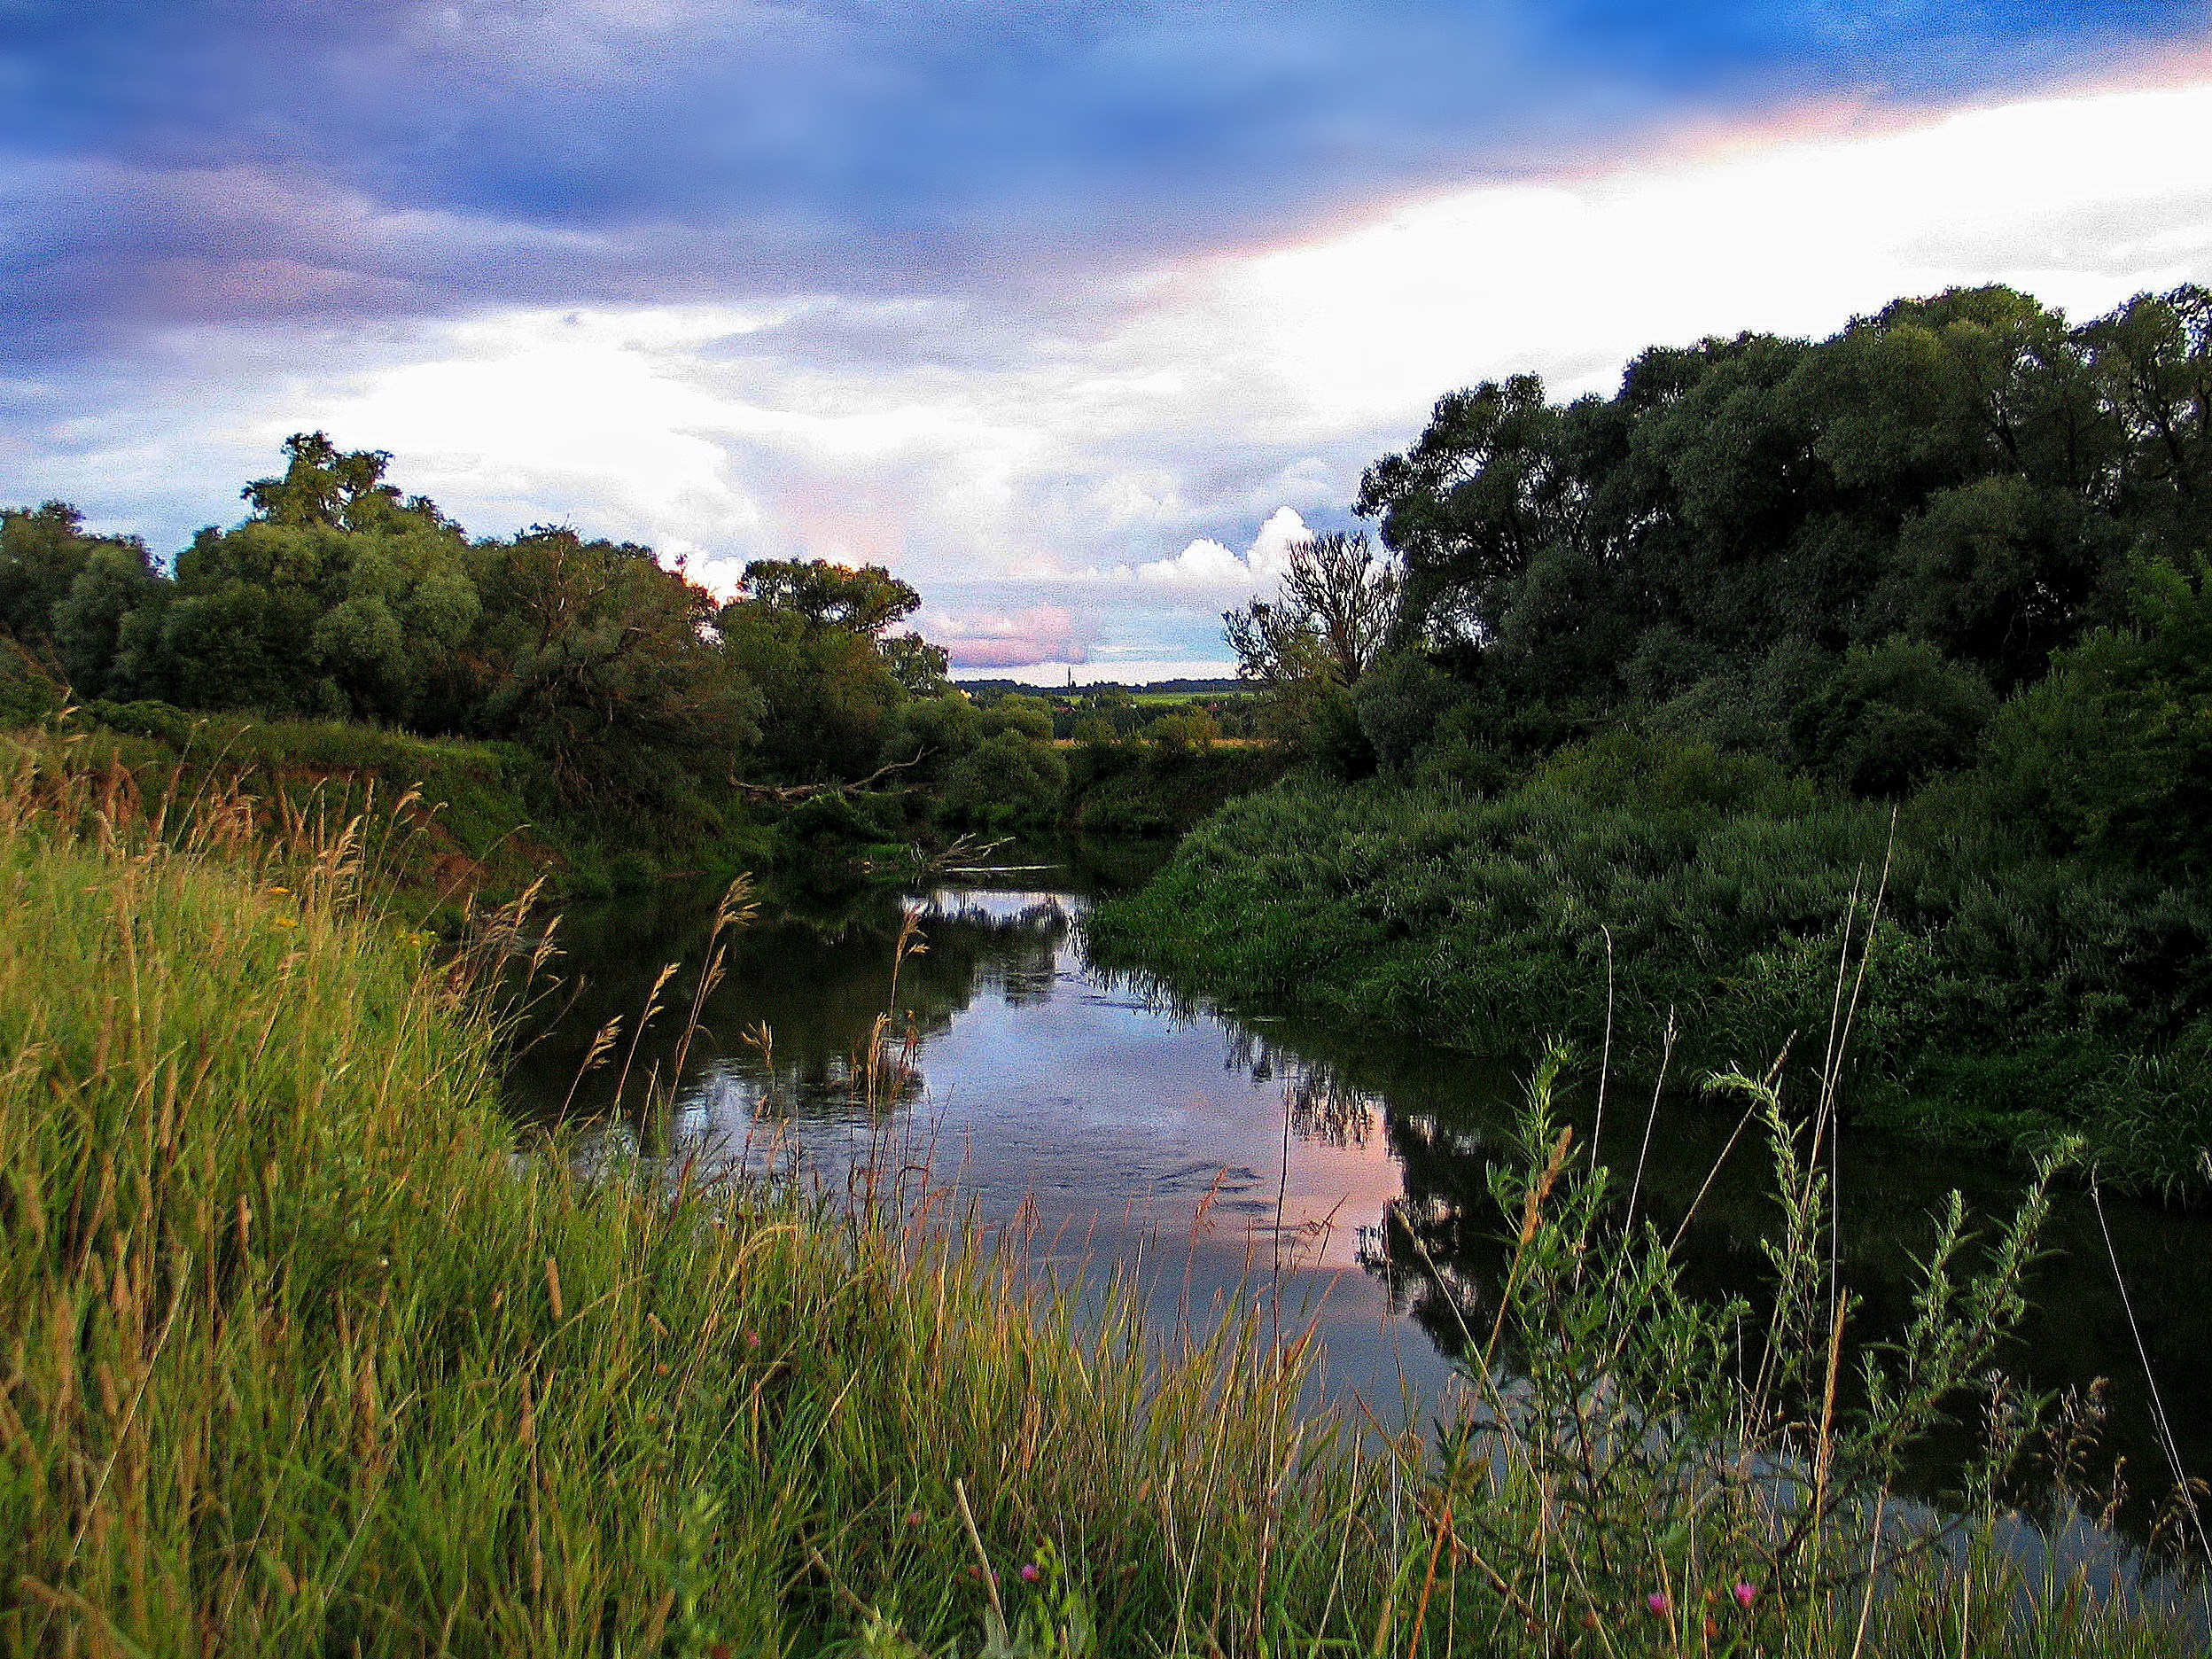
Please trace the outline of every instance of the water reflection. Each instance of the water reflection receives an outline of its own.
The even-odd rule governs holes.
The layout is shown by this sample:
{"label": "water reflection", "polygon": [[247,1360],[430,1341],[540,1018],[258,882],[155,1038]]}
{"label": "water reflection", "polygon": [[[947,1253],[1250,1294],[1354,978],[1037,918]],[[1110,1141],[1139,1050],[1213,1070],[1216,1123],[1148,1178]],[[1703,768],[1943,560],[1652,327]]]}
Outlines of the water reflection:
{"label": "water reflection", "polygon": [[[973,1203],[985,1223],[1016,1228],[1048,1264],[1129,1269],[1164,1319],[1195,1318],[1234,1294],[1258,1290],[1276,1320],[1317,1326],[1329,1355],[1324,1384],[1377,1404],[1440,1398],[1468,1329],[1488,1330],[1505,1257],[1487,1172],[1510,1138],[1517,1072],[1361,1032],[1214,1009],[1136,971],[1101,970],[1082,949],[1083,883],[1048,887],[970,885],[767,915],[732,939],[727,977],[705,999],[670,1124],[642,1127],[759,1170],[804,1166],[832,1186],[886,1150]],[[712,915],[712,896],[672,892],[655,903],[604,906],[566,919],[565,1011],[515,1063],[511,1086],[518,1110],[617,1121],[616,1079],[627,1065],[630,1097],[673,1065]],[[1662,1101],[1612,1103],[1600,1155],[1631,1168],[1648,1132],[1638,1211],[1684,1237],[1689,1289],[1717,1297],[1756,1287],[1767,1269],[1757,1242],[1775,1219],[1758,1149],[1748,1140],[1712,1174],[1737,1118],[1684,1089]],[[2061,1388],[2112,1377],[2107,1454],[2125,1454],[2139,1492],[2125,1516],[2140,1531],[2166,1461],[2152,1435],[2144,1369],[2088,1205],[2068,1196],[2057,1205],[2024,1338],[2008,1362],[2032,1387]],[[1842,1172],[1844,1275],[1865,1301],[1856,1328],[1865,1339],[1899,1331],[1909,1318],[1912,1262],[1951,1187],[1984,1215],[2007,1210],[2016,1184],[2005,1175],[1891,1141],[1846,1140]],[[2107,1201],[2114,1233],[2183,1458],[2212,1468],[2212,1221]],[[1967,1443],[1964,1428],[1912,1471],[1920,1495],[1940,1495]],[[684,963],[660,995],[676,1016],[637,1037],[635,1016],[669,962]],[[578,1079],[592,1034],[618,1015],[624,1026],[609,1063]],[[924,947],[892,961],[908,915]],[[899,1067],[887,1087],[872,1049]]]}

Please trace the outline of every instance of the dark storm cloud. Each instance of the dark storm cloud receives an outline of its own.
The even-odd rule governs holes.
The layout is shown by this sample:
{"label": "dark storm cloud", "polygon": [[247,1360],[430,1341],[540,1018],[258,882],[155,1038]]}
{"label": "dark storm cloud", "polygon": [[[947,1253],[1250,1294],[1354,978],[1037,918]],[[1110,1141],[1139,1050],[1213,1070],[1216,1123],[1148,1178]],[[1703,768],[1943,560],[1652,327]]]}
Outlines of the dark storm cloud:
{"label": "dark storm cloud", "polygon": [[13,355],[70,355],[160,322],[451,314],[474,306],[818,293],[878,297],[1004,289],[1009,302],[1184,249],[1284,235],[1381,195],[1593,157],[1684,113],[1724,120],[1842,91],[1904,105],[1943,104],[2049,76],[2200,29],[2203,0],[1901,0],[1895,4],[1492,0],[1164,0],[1129,4],[840,0],[767,5],[726,0],[476,0],[448,5],[386,0],[0,0],[0,174]]}

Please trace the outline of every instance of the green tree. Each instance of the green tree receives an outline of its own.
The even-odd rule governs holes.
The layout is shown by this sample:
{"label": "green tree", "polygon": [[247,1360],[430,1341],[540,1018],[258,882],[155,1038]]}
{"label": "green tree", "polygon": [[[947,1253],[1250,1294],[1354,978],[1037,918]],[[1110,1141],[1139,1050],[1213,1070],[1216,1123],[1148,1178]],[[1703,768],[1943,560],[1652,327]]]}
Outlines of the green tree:
{"label": "green tree", "polygon": [[0,512],[0,635],[35,654],[52,657],[80,698],[102,696],[115,652],[115,634],[121,615],[136,606],[161,579],[143,543],[135,538],[88,536],[76,508],[51,500],[38,508]]}
{"label": "green tree", "polygon": [[1209,750],[1220,736],[1219,725],[1203,707],[1188,706],[1155,718],[1144,728],[1143,736],[1163,754],[1179,754]]}
{"label": "green tree", "polygon": [[2128,624],[2104,628],[2059,657],[2051,677],[2002,708],[1990,728],[1986,771],[1995,786],[1997,809],[2012,821],[2041,825],[2059,845],[2200,879],[2212,862],[2212,568],[2201,557],[2185,568],[2161,558],[2142,565]]}
{"label": "green tree", "polygon": [[759,729],[760,697],[713,635],[717,607],[713,596],[637,544],[585,540],[571,528],[536,526],[510,541],[477,543],[468,557],[482,613],[460,662],[469,680],[462,698],[474,729],[524,742],[547,759],[563,797],[573,803],[669,808],[680,803],[699,781],[723,779]]}
{"label": "green tree", "polygon": [[871,640],[918,608],[921,597],[914,588],[880,566],[849,567],[821,560],[806,561],[754,561],[745,567],[744,580],[749,599],[766,607],[795,612],[814,626],[835,627]]}
{"label": "green tree", "polygon": [[954,820],[980,828],[999,829],[1049,822],[1058,812],[1067,783],[1067,763],[1058,751],[1009,728],[985,739],[948,770],[942,798],[946,811]]}
{"label": "green tree", "polygon": [[934,696],[942,687],[943,653],[908,635],[886,637],[883,632],[919,608],[919,594],[879,566],[852,568],[818,561],[757,561],[745,567],[743,596],[720,611],[716,624],[726,651],[761,694],[759,759],[775,775],[803,780],[861,776],[876,768],[900,743],[900,713],[912,697]]}
{"label": "green tree", "polygon": [[1853,648],[1820,691],[1799,707],[1791,732],[1803,760],[1861,795],[1898,796],[1938,771],[1956,768],[1971,761],[1996,705],[1987,684],[1972,668],[1949,661],[1925,642],[1897,638],[1874,647]]}
{"label": "green tree", "polygon": [[1051,705],[1042,697],[1018,693],[1009,693],[995,698],[979,711],[980,728],[986,738],[1009,730],[1038,743],[1050,740],[1054,733]]}
{"label": "green tree", "polygon": [[340,452],[323,432],[293,434],[283,442],[288,467],[283,476],[253,480],[240,491],[257,520],[286,526],[317,526],[360,531],[378,528],[401,514],[437,526],[445,523],[433,503],[420,496],[403,500],[397,489],[383,480],[392,457],[389,452],[378,450]]}
{"label": "green tree", "polygon": [[2212,291],[2190,283],[2162,295],[2139,295],[2082,331],[2099,387],[2127,442],[2120,501],[2155,550],[2184,558],[2212,542]]}

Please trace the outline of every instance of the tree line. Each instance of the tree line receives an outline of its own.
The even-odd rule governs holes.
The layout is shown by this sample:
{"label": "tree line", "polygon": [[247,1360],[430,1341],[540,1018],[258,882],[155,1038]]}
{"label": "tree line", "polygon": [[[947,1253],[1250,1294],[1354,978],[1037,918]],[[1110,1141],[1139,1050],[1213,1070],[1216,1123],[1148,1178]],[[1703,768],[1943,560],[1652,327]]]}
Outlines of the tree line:
{"label": "tree line", "polygon": [[1534,374],[1482,383],[1442,397],[1414,445],[1367,468],[1355,507],[1380,534],[1323,538],[1300,554],[1281,597],[1229,615],[1227,636],[1289,730],[1338,772],[1392,771],[1494,783],[1561,745],[1624,726],[1771,759],[1866,797],[1896,798],[1944,773],[1979,764],[2060,843],[2200,869],[2212,798],[2212,292],[2186,285],[2138,297],[2083,325],[2004,285],[1897,300],[1819,341],[1749,333],[1643,351],[1613,394],[1554,401]]}
{"label": "tree line", "polygon": [[165,567],[138,538],[89,535],[76,510],[58,501],[0,515],[0,627],[11,649],[0,668],[0,713],[27,719],[69,700],[98,714],[134,706],[367,722],[430,736],[461,736],[518,743],[542,760],[563,806],[572,810],[666,812],[732,783],[834,784],[894,767],[977,817],[1032,809],[1055,797],[1064,767],[1019,706],[993,716],[948,686],[944,651],[901,627],[921,603],[915,589],[882,568],[806,561],[754,561],[727,603],[643,546],[540,524],[508,537],[471,537],[429,500],[388,483],[385,451],[340,451],[323,432],[288,439],[284,473],[246,484],[242,523],[201,530]]}

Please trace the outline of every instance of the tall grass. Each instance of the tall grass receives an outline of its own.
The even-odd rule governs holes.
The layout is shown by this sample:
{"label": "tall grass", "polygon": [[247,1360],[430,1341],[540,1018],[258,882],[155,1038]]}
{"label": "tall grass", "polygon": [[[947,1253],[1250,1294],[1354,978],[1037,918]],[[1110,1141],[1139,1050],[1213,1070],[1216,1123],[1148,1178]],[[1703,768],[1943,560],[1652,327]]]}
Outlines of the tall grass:
{"label": "tall grass", "polygon": [[[121,792],[10,761],[0,789],[0,1652],[11,1655],[509,1655],[1328,1653],[1718,1653],[1695,1625],[1611,1607],[1594,1626],[1527,1603],[1523,1577],[1468,1533],[1466,1467],[1430,1460],[1417,1436],[1360,1437],[1296,1409],[1309,1344],[1277,1345],[1242,1314],[1189,1344],[1162,1349],[1118,1297],[1084,1312],[942,1215],[945,1199],[892,1170],[875,1203],[834,1210],[682,1169],[575,1172],[563,1156],[519,1157],[493,1104],[498,1038],[467,959],[440,958],[362,897],[358,830],[339,824],[273,841],[245,806],[207,798],[181,836],[133,816]],[[1863,1651],[1949,1655],[1962,1616],[1975,1655],[2171,1653],[2174,1632],[2055,1589],[2010,1617],[2018,1575],[1991,1557],[1969,1585],[1930,1556],[1893,1572]],[[1774,1585],[1759,1613],[1772,1653],[1857,1654],[1856,1607]],[[1484,1526],[1549,1562],[1582,1544],[1536,1485],[1496,1492]],[[488,927],[487,954],[514,947],[513,916]],[[1656,1510],[1653,1532],[1696,1522]]]}
{"label": "tall grass", "polygon": [[985,1554],[1002,1577],[1050,1544],[1110,1650],[1350,1630],[1382,1593],[1362,1557],[1383,1472],[1292,1412],[1302,1360],[1267,1349],[1249,1320],[1153,1370],[1125,1312],[1075,1328],[1073,1306],[1026,1289],[969,1239],[883,1211],[839,1218],[751,1191],[571,1174],[560,1157],[517,1160],[493,1102],[495,1032],[454,970],[353,897],[357,849],[347,837],[274,849],[235,817],[204,809],[185,847],[20,768],[0,793],[5,948],[0,951],[0,1314],[8,1455],[0,1483],[0,1649],[7,1652],[643,1654],[805,1650],[878,1614],[931,1644],[977,1628],[989,1599],[954,1491],[965,1492]]}
{"label": "tall grass", "polygon": [[1499,1056],[1530,1059],[1554,1033],[1596,1046],[1610,1016],[1617,1020],[1616,1055],[1657,1054],[1671,1019],[1703,1064],[1749,1063],[1826,1026],[1840,931],[1889,872],[1887,902],[1850,1053],[1854,1110],[1940,1143],[2037,1156],[2072,1133],[2084,1136],[2107,1185],[2189,1200],[2211,1188],[2212,911],[2201,895],[2120,872],[2052,859],[1972,804],[1928,791],[1895,820],[1886,806],[1824,797],[1762,763],[1678,745],[1624,741],[1608,752],[1565,751],[1530,782],[1487,799],[1435,787],[1295,783],[1231,803],[1192,833],[1145,892],[1099,907],[1087,926],[1100,953],[1242,1004],[1297,1008],[1375,1023]]}

